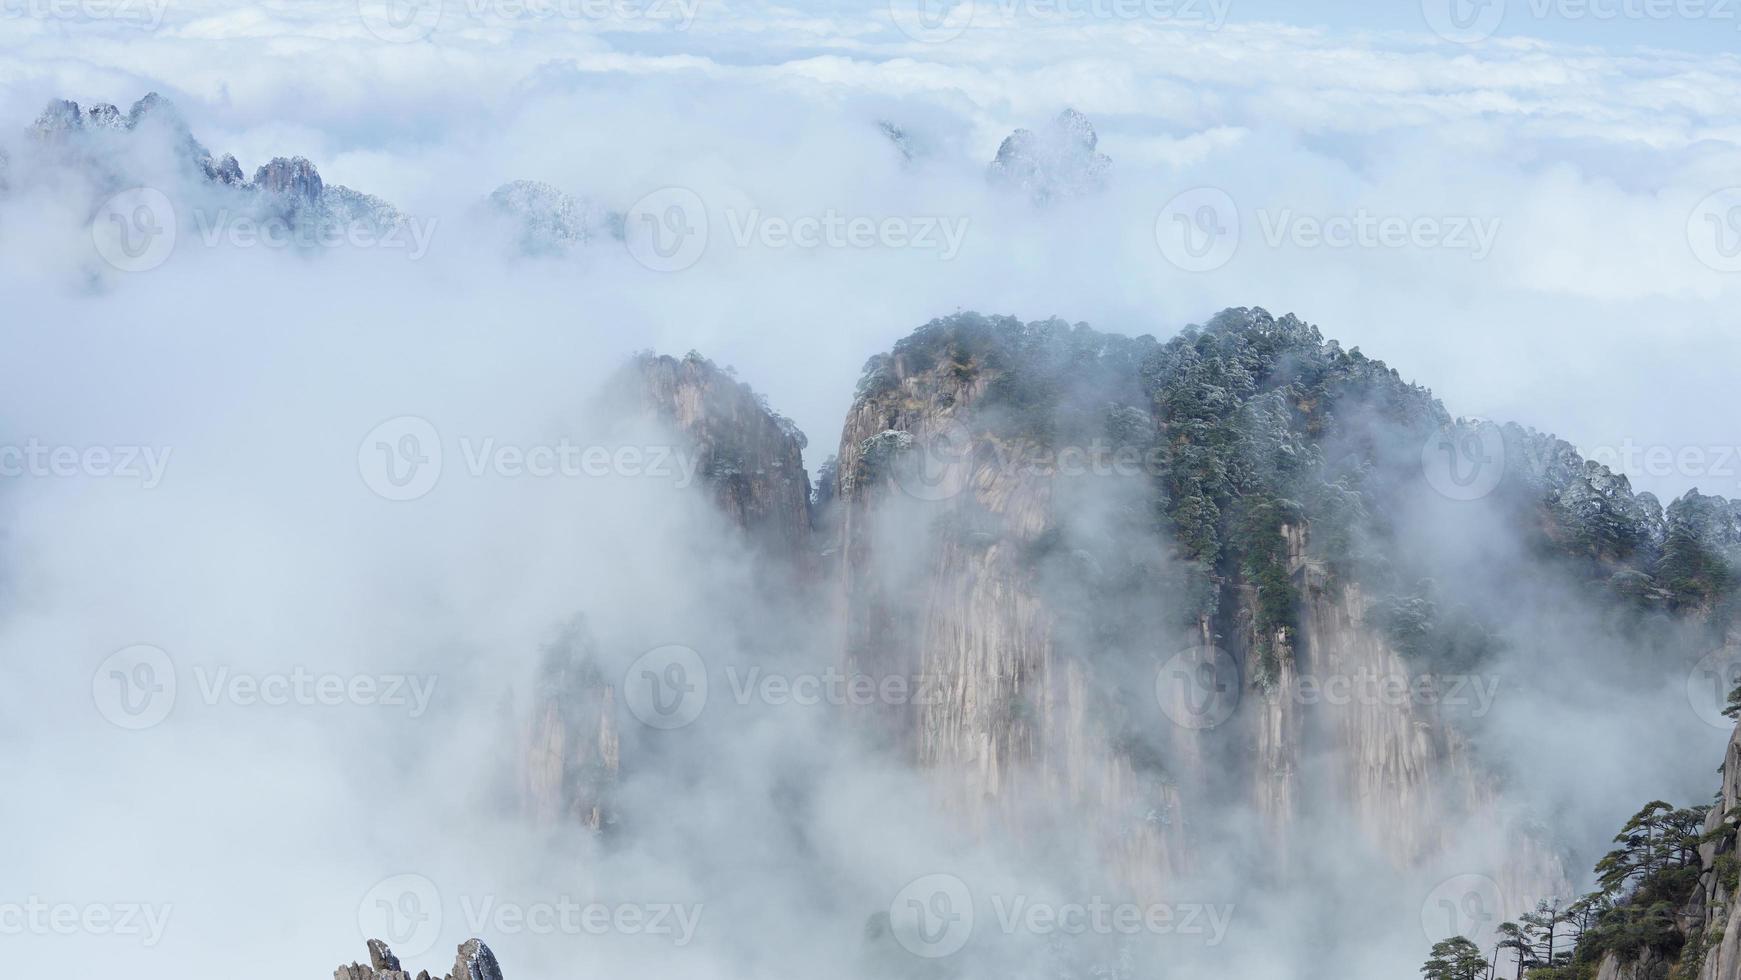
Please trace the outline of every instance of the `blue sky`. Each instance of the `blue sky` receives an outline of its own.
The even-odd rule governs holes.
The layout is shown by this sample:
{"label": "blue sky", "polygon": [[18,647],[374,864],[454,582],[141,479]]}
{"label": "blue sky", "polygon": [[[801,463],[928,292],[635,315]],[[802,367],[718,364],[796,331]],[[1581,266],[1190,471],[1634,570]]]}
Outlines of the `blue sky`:
{"label": "blue sky", "polygon": [[1656,47],[1729,55],[1741,50],[1741,5],[1731,0],[1376,0],[1316,0],[1306,3],[1283,0],[1232,0],[1228,18],[1234,22],[1273,21],[1305,27],[1324,27],[1339,31],[1361,30],[1421,32],[1429,25],[1425,7],[1449,11],[1452,4],[1461,5],[1460,15],[1473,23],[1499,17],[1494,39],[1532,38],[1561,43],[1598,46],[1617,52]]}

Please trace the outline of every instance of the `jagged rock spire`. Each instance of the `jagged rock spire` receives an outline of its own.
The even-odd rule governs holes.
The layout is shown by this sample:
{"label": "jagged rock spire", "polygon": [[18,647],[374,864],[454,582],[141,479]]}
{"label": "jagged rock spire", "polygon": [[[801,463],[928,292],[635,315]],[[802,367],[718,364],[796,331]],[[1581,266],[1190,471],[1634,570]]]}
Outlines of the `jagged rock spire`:
{"label": "jagged rock spire", "polygon": [[367,944],[370,952],[372,967],[378,971],[398,971],[402,969],[399,959],[393,954],[388,946],[384,941],[376,939],[370,939]]}
{"label": "jagged rock spire", "polygon": [[183,116],[169,100],[152,91],[135,102],[124,116],[116,106],[102,102],[85,108],[70,100],[51,100],[29,130],[36,139],[67,151],[71,166],[81,159],[84,140],[109,132],[123,139],[143,130],[166,133],[189,173],[223,187],[269,195],[263,203],[287,219],[321,229],[361,225],[381,232],[406,220],[398,211],[382,199],[323,181],[313,162],[302,156],[278,157],[257,169],[251,183],[234,156],[226,154],[217,159],[195,138]]}
{"label": "jagged rock spire", "polygon": [[[366,965],[355,962],[335,968],[334,980],[411,980],[411,976],[385,942],[378,939],[371,939],[367,941],[370,963]],[[443,980],[504,980],[494,953],[481,940],[473,938],[458,946],[454,969]],[[430,974],[425,969],[417,974],[416,980],[431,980]]]}
{"label": "jagged rock spire", "polygon": [[254,178],[254,185],[264,192],[285,195],[301,202],[313,203],[321,197],[324,189],[323,181],[313,163],[304,157],[298,156],[290,158],[278,157],[257,169]]}
{"label": "jagged rock spire", "polygon": [[493,952],[481,940],[473,938],[462,944],[459,948],[454,968],[447,980],[503,980],[502,974]]}

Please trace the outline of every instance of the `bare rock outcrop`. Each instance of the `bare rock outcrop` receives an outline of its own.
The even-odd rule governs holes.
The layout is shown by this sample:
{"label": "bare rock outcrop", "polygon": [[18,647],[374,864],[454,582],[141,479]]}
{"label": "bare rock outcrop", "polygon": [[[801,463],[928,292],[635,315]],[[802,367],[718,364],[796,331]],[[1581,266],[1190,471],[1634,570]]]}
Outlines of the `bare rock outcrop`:
{"label": "bare rock outcrop", "polygon": [[[1727,745],[1721,769],[1721,787],[1707,815],[1698,857],[1702,871],[1692,897],[1681,911],[1678,924],[1687,939],[1680,956],[1680,975],[1703,980],[1741,980],[1741,902],[1736,901],[1741,869],[1741,848],[1737,839],[1741,831],[1741,725],[1737,727]],[[1639,972],[1637,962],[1625,962],[1611,954],[1603,958],[1599,980],[1612,974],[1618,980],[1650,977],[1651,973]]]}
{"label": "bare rock outcrop", "polygon": [[1058,201],[1088,195],[1104,189],[1111,167],[1112,159],[1097,150],[1098,137],[1088,119],[1076,110],[1067,108],[1047,126],[1038,131],[1018,128],[1002,142],[987,174],[994,184],[1011,187],[1026,193],[1034,204],[1042,206]]}
{"label": "bare rock outcrop", "polygon": [[[1418,672],[1374,620],[1371,599],[1354,583],[1332,580],[1310,547],[1312,523],[1305,517],[1244,520],[1243,558],[1205,575],[1180,558],[1179,530],[1153,520],[1182,480],[1159,453],[1205,436],[1166,405],[1209,388],[1182,380],[1176,389],[1152,391],[1159,362],[1152,340],[1115,338],[1062,322],[1028,324],[966,314],[935,322],[868,364],[838,449],[839,599],[846,616],[848,674],[919,679],[933,696],[875,707],[877,726],[902,754],[929,770],[970,825],[1064,821],[1131,875],[1133,887],[1154,892],[1198,864],[1214,841],[1213,815],[1234,807],[1264,817],[1266,867],[1275,872],[1328,829],[1402,867],[1417,866],[1450,844],[1460,815],[1500,825],[1496,781],[1482,772],[1453,724],[1420,699],[1308,699],[1297,693],[1333,678],[1398,683]],[[1565,887],[1556,856],[1519,839],[1513,886],[1520,895]]]}
{"label": "bare rock outcrop", "polygon": [[99,104],[83,107],[73,101],[55,100],[46,107],[28,132],[58,167],[78,167],[90,172],[100,188],[118,189],[134,178],[116,169],[128,158],[110,151],[122,146],[169,145],[177,168],[198,185],[211,185],[238,213],[281,219],[310,238],[360,227],[379,236],[405,222],[403,214],[378,197],[324,181],[313,163],[302,156],[278,157],[257,168],[250,182],[233,154],[215,157],[192,133],[184,117],[169,100],[154,91],[141,98],[124,114],[114,105]]}
{"label": "bare rock outcrop", "polygon": [[[368,945],[370,960],[368,964],[354,963],[336,968],[333,980],[413,980],[412,974],[404,968],[385,942],[370,938]],[[481,940],[473,938],[459,945],[454,966],[446,976],[436,980],[503,980],[503,975],[492,951]],[[416,974],[415,980],[431,980],[431,976],[426,969]]]}
{"label": "bare rock outcrop", "polygon": [[760,554],[799,570],[809,566],[811,543],[810,482],[802,459],[807,440],[792,422],[771,409],[750,387],[697,353],[680,358],[646,355],[637,358],[618,379],[618,393],[626,393],[626,401],[673,429],[688,444],[683,448],[696,454],[696,472],[720,511],[743,532]]}
{"label": "bare rock outcrop", "polygon": [[[380,198],[323,181],[315,165],[303,156],[289,158],[277,157],[257,169],[252,183],[240,186],[254,192],[262,208],[312,233],[328,233],[350,228],[362,228],[381,234],[404,220],[398,211]],[[232,169],[239,174],[239,167],[230,156],[214,169],[213,178],[221,183],[231,183],[229,176]]]}
{"label": "bare rock outcrop", "polygon": [[324,192],[324,184],[314,165],[305,158],[299,156],[292,158],[278,157],[257,169],[253,182],[255,187],[264,193],[280,195],[305,204],[317,203]]}
{"label": "bare rock outcrop", "polygon": [[526,255],[554,256],[601,241],[623,238],[623,216],[541,181],[516,180],[502,185],[489,195],[488,204],[491,211],[509,226],[516,247]]}
{"label": "bare rock outcrop", "polygon": [[596,648],[583,620],[575,620],[545,649],[534,690],[532,714],[526,723],[522,752],[522,789],[528,814],[541,826],[578,825],[602,832],[613,822],[612,796],[621,766],[616,685],[601,672]]}
{"label": "bare rock outcrop", "polygon": [[133,104],[125,114],[112,104],[99,103],[84,107],[71,100],[52,100],[29,129],[29,134],[38,144],[56,151],[63,163],[79,163],[89,166],[97,166],[94,151],[114,146],[114,140],[131,140],[146,136],[159,136],[172,148],[179,165],[206,179],[216,179],[218,165],[210,153],[193,135],[186,121],[170,101],[155,92],[150,92]]}
{"label": "bare rock outcrop", "polygon": [[[800,581],[814,564],[809,481],[803,463],[804,437],[790,422],[772,411],[751,389],[705,358],[692,354],[681,359],[648,355],[638,357],[613,380],[605,396],[608,411],[635,420],[652,420],[683,442],[680,451],[691,454],[699,488],[739,532],[761,563],[760,568],[777,593]],[[575,617],[544,650],[519,748],[521,793],[527,813],[541,826],[581,826],[593,831],[609,831],[616,818],[612,797],[623,765],[618,677],[606,675],[583,617]]]}

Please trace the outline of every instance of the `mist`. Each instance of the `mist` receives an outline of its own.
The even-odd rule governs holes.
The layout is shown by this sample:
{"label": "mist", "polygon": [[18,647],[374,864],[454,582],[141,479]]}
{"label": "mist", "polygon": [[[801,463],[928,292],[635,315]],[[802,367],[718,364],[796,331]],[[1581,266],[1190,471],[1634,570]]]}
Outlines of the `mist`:
{"label": "mist", "polygon": [[[370,3],[247,6],[175,1],[125,18],[28,10],[0,19],[0,327],[11,372],[0,399],[0,652],[0,773],[11,788],[0,934],[22,971],[316,978],[385,938],[412,971],[444,972],[454,946],[481,937],[512,980],[582,977],[1250,977],[1415,975],[1446,906],[1491,949],[1491,928],[1545,898],[1581,895],[1616,829],[1646,801],[1705,802],[1732,727],[1703,686],[1711,636],[1667,614],[1622,627],[1605,599],[1521,538],[1513,499],[1452,500],[1422,481],[1418,432],[1361,451],[1417,463],[1389,489],[1385,548],[1491,642],[1457,672],[1454,704],[1286,703],[1308,687],[1249,688],[1249,659],[1226,725],[1182,725],[1155,684],[1180,652],[1223,645],[1192,626],[1193,573],[1152,521],[1153,471],[1069,479],[1012,468],[994,416],[941,413],[974,447],[951,489],[817,502],[806,565],[778,570],[717,505],[691,436],[621,393],[638,353],[697,354],[729,369],[804,434],[807,478],[857,451],[855,420],[865,363],[932,319],[963,311],[1065,321],[1161,344],[1230,306],[1296,313],[1434,391],[1451,415],[1511,420],[1559,436],[1666,502],[1690,489],[1741,496],[1741,441],[1728,400],[1736,284],[1722,247],[1691,236],[1733,169],[1735,59],[1514,37],[1463,47],[1419,30],[1347,31],[1261,20],[1053,19],[986,3],[958,38],[914,38],[886,8],[674,5],[653,19],[528,18],[448,4],[439,27],[411,38],[383,37]],[[151,90],[170,98],[200,144],[252,174],[275,157],[307,156],[325,181],[386,199],[402,217],[398,235],[281,242],[236,193],[188,172],[174,131],[95,134],[71,149],[26,132],[51,98],[128,106]],[[596,750],[612,759],[596,825],[527,817],[528,747],[553,662],[610,691]],[[1084,114],[1111,164],[1103,186],[1045,201],[986,176],[1012,130],[1044,131],[1067,108]],[[1428,772],[1409,769],[1390,828],[1371,823],[1392,785],[1341,795],[1347,725],[1454,733]],[[519,179],[543,181],[608,217],[584,245],[529,255],[488,195]],[[104,252],[105,207],[137,187],[162,195],[174,245],[143,269]],[[1039,685],[1020,752],[938,736],[994,711],[982,693]],[[1238,231],[1208,258],[1172,236],[1224,200]],[[676,664],[692,686],[675,723],[635,691]],[[1280,777],[1253,759],[1288,724],[1313,733]],[[706,229],[673,255],[646,245],[673,206]],[[1072,411],[1142,398],[1079,378],[1063,400]],[[984,674],[961,675],[939,651],[983,638]],[[903,919],[943,895],[965,930]],[[1340,423],[1382,430],[1383,409],[1347,407]],[[1037,546],[979,555],[976,532]],[[1120,568],[1142,568],[1143,588],[1111,589]],[[885,630],[854,619],[871,594]]]}

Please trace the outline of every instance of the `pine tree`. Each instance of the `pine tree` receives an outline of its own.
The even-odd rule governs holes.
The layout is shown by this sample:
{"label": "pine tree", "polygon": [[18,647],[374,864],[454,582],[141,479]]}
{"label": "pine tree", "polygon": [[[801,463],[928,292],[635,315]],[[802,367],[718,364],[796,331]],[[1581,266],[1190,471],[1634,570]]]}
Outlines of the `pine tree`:
{"label": "pine tree", "polygon": [[1489,968],[1489,964],[1473,941],[1461,936],[1456,936],[1433,945],[1429,958],[1420,970],[1426,980],[1479,980]]}

